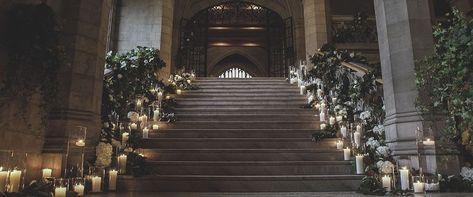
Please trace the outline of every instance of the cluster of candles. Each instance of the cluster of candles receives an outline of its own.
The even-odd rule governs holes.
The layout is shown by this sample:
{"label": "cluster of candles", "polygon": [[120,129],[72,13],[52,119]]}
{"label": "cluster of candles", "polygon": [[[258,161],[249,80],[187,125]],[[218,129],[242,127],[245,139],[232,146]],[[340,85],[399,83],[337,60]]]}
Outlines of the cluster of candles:
{"label": "cluster of candles", "polygon": [[5,170],[4,167],[0,167],[0,192],[6,192],[4,191],[13,192],[18,192],[20,188],[21,184],[22,175],[23,171],[20,170],[15,168],[16,169],[10,170]]}

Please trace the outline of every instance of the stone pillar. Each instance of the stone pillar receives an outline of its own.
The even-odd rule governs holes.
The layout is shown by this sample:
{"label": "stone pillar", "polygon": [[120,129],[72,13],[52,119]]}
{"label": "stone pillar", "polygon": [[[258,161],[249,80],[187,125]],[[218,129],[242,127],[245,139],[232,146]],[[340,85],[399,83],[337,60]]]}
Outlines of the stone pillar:
{"label": "stone pillar", "polygon": [[[386,137],[395,157],[399,159],[408,159],[413,167],[423,166],[424,171],[431,172],[435,172],[437,167],[439,171],[448,172],[455,172],[458,166],[458,160],[457,156],[440,153],[440,150],[428,150],[418,149],[416,142],[416,128],[418,127],[422,130],[427,130],[434,122],[427,120],[427,116],[422,116],[416,108],[415,103],[418,93],[415,82],[415,61],[419,60],[433,52],[433,42],[432,29],[429,6],[429,0],[375,0],[375,7],[382,72],[386,113]],[[448,156],[449,162],[452,162],[448,169],[442,169],[442,166],[438,166],[440,159]]]}
{"label": "stone pillar", "polygon": [[313,55],[317,50],[329,41],[330,33],[330,15],[329,0],[303,0],[304,11],[305,31],[306,54]]}
{"label": "stone pillar", "polygon": [[83,126],[87,127],[86,154],[91,157],[95,154],[94,149],[101,131],[101,103],[106,46],[110,10],[112,0],[66,0],[64,3],[64,13],[62,17],[64,19],[63,41],[66,51],[66,61],[69,62],[60,69],[58,80],[59,83],[57,99],[52,113],[50,114],[49,125],[47,129],[43,151],[43,166],[54,168],[55,176],[58,176],[61,170],[57,169],[64,165],[64,154],[66,151],[68,133],[76,129],[76,126]]}
{"label": "stone pillar", "polygon": [[175,4],[174,0],[163,0],[162,6],[163,6],[162,20],[161,37],[160,55],[163,60],[166,64],[165,68],[161,69],[159,75],[162,80],[168,78],[171,73],[171,70],[173,66],[172,48],[173,40],[173,36],[174,10]]}

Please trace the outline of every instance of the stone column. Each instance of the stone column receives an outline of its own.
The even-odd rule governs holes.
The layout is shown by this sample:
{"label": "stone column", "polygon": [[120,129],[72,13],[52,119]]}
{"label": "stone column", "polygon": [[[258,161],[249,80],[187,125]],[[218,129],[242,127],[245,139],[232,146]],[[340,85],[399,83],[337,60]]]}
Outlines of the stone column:
{"label": "stone column", "polygon": [[54,109],[50,116],[49,125],[47,129],[43,151],[43,166],[54,168],[54,175],[58,176],[65,161],[63,156],[66,151],[68,133],[76,129],[76,126],[83,126],[87,127],[86,153],[90,156],[95,155],[94,148],[101,130],[101,103],[106,46],[110,10],[112,0],[66,0],[63,5],[64,13],[62,17],[64,20],[63,41],[66,51],[66,60],[68,63],[61,68],[58,79],[59,85],[58,94]]}
{"label": "stone column", "polygon": [[171,74],[171,70],[173,65],[172,48],[173,40],[173,36],[174,10],[175,4],[174,0],[163,0],[162,6],[163,6],[162,20],[161,37],[160,55],[162,60],[166,63],[166,67],[162,69],[159,74],[160,78],[165,79]]}
{"label": "stone column", "polygon": [[329,41],[330,33],[330,17],[329,0],[304,0],[303,3],[304,9],[305,33],[306,53],[309,55],[313,55],[318,49]]}
{"label": "stone column", "polygon": [[[415,103],[418,93],[415,82],[415,61],[419,60],[433,52],[433,42],[432,29],[429,6],[429,0],[375,0],[375,6],[380,55],[381,60],[386,113],[386,137],[395,157],[402,159],[410,160],[411,165],[417,168],[422,165],[424,171],[431,172],[435,172],[437,167],[439,171],[448,172],[454,172],[458,166],[458,158],[453,155],[445,155],[438,150],[418,148],[416,144],[416,128],[418,127],[422,130],[427,130],[434,122],[428,120],[420,114],[416,108]],[[441,157],[448,157],[450,162],[452,162],[448,169],[442,169],[442,166],[438,166]]]}

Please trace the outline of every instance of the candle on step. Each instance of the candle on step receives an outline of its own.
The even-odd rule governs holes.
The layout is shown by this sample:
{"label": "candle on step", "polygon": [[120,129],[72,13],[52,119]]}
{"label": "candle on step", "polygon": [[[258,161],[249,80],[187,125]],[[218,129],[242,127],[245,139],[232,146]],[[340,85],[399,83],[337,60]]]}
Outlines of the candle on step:
{"label": "candle on step", "polygon": [[361,144],[361,133],[357,131],[357,132],[354,133],[354,142],[357,147],[359,147]]}
{"label": "candle on step", "polygon": [[188,79],[187,82],[189,84],[191,84],[191,80]]}
{"label": "candle on step", "polygon": [[338,115],[337,117],[336,115],[336,120],[337,122],[341,122],[343,120],[343,116],[342,115]]}
{"label": "candle on step", "polygon": [[44,168],[43,170],[42,168],[42,177],[43,179],[46,178],[52,177],[52,169],[48,168]]}
{"label": "candle on step", "polygon": [[334,125],[335,123],[335,117],[331,116],[329,119],[329,121],[330,125]]}
{"label": "candle on step", "polygon": [[55,188],[54,197],[66,197],[66,193],[67,191],[66,187],[62,186],[57,187]]}
{"label": "candle on step", "polygon": [[317,110],[320,110],[321,106],[318,102],[317,104],[316,102],[315,107]]}
{"label": "candle on step", "polygon": [[126,172],[127,156],[128,155],[123,154],[118,157],[118,170],[120,174],[125,174]]}
{"label": "candle on step", "polygon": [[343,141],[342,140],[338,140],[336,144],[337,150],[342,150],[343,148]]}
{"label": "candle on step", "polygon": [[322,111],[319,115],[320,119],[320,122],[325,122],[325,113]]}
{"label": "candle on step", "polygon": [[152,127],[153,130],[156,131],[159,129],[159,125],[158,124],[154,124]]}
{"label": "candle on step", "polygon": [[109,173],[109,190],[111,191],[115,191],[116,189],[117,178],[118,172],[117,170],[110,170]]}
{"label": "candle on step", "polygon": [[419,180],[418,181],[413,183],[414,191],[414,193],[424,193],[424,183]]}
{"label": "candle on step", "polygon": [[9,173],[8,171],[4,171],[4,168],[2,167],[0,167],[0,192],[4,192],[5,190],[5,186],[7,182],[8,173]]}
{"label": "candle on step", "polygon": [[132,123],[130,127],[132,130],[136,130],[137,128],[137,124],[136,123]]}
{"label": "candle on step", "polygon": [[153,121],[159,121],[160,117],[160,112],[159,108],[158,108],[154,110],[153,115]]}
{"label": "candle on step", "polygon": [[435,145],[435,141],[434,141],[429,138],[427,138],[427,139],[423,141],[423,144],[426,146],[434,146]]}
{"label": "candle on step", "polygon": [[335,97],[333,98],[332,99],[332,103],[334,103],[335,104],[337,100],[337,98]]}
{"label": "candle on step", "polygon": [[357,125],[356,128],[356,132],[362,133],[360,132],[362,132],[362,128],[361,125]]}
{"label": "candle on step", "polygon": [[303,95],[305,94],[306,90],[306,86],[302,85],[301,87],[300,85],[300,94]]}
{"label": "candle on step", "polygon": [[127,143],[128,143],[129,137],[129,133],[128,132],[124,132],[122,135],[122,143],[123,145]]}
{"label": "candle on step", "polygon": [[351,158],[351,151],[348,147],[345,149],[343,149],[344,155],[344,160],[347,161],[351,159],[350,156]]}
{"label": "candle on step", "polygon": [[398,171],[400,171],[400,178],[401,186],[401,190],[406,191],[404,190],[409,190],[409,169],[408,171],[407,167],[404,167]]}
{"label": "candle on step", "polygon": [[20,183],[22,171],[18,170],[14,170],[10,172],[9,179],[9,186],[10,184],[9,192],[18,192],[20,187]]}
{"label": "candle on step", "polygon": [[73,189],[77,194],[78,192],[77,196],[84,196],[84,185],[82,184],[76,184]]}
{"label": "candle on step", "polygon": [[149,135],[149,129],[146,127],[145,127],[142,132],[144,132],[142,134],[142,138],[145,139],[147,139]]}
{"label": "candle on step", "polygon": [[387,175],[386,175],[382,177],[382,182],[383,188],[385,188],[387,192],[391,191],[391,177]]}
{"label": "candle on step", "polygon": [[326,106],[325,102],[321,102],[320,109],[320,111],[325,111],[326,107]]}
{"label": "candle on step", "polygon": [[344,139],[345,138],[347,137],[347,127],[344,125],[342,125],[341,128],[341,133]]}
{"label": "candle on step", "polygon": [[158,94],[158,100],[162,100],[163,94],[163,92],[159,91]]}
{"label": "candle on step", "polygon": [[323,91],[320,89],[317,90],[317,95],[319,98],[323,96]]}
{"label": "candle on step", "polygon": [[326,128],[326,124],[325,123],[321,123],[320,125],[320,129],[323,130],[327,129]]}
{"label": "candle on step", "polygon": [[181,95],[182,94],[182,90],[181,89],[177,89],[176,92],[177,95]]}
{"label": "candle on step", "polygon": [[364,156],[362,155],[357,155],[356,157],[355,155],[356,163],[356,173],[359,174],[364,174],[364,165],[363,160]]}
{"label": "candle on step", "polygon": [[140,118],[140,120],[142,124],[146,124],[148,120],[148,119],[147,115],[142,115]]}
{"label": "candle on step", "polygon": [[100,192],[101,190],[102,178],[98,176],[94,176],[93,178],[92,176],[92,192]]}

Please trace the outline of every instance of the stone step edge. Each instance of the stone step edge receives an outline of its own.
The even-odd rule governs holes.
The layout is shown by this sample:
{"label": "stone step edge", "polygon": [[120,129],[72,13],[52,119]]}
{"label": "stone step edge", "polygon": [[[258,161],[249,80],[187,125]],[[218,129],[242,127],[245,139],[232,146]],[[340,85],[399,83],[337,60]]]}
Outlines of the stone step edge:
{"label": "stone step edge", "polygon": [[219,148],[211,149],[171,149],[151,148],[144,148],[144,150],[152,151],[157,152],[184,152],[182,151],[189,152],[200,152],[198,153],[207,152],[217,152],[221,153],[223,152],[228,153],[235,152],[240,153],[244,152],[249,153],[293,153],[291,152],[300,153],[340,153],[344,152],[342,150],[338,150],[334,148],[329,148],[307,149],[223,149]]}
{"label": "stone step edge", "polygon": [[[171,142],[175,141],[184,142],[197,142],[201,141],[210,142],[226,142],[230,141],[241,142],[275,142],[273,141],[280,142],[312,142],[310,138],[149,138],[145,139],[141,139],[144,141],[162,141]],[[330,143],[330,141],[321,141],[323,142],[318,142],[321,143]]]}
{"label": "stone step edge", "polygon": [[347,165],[351,166],[352,161],[161,161],[151,160],[150,163],[154,165],[195,165],[204,166],[213,165],[217,166],[222,165],[261,165],[265,166],[274,165],[330,165],[341,165],[345,166]]}
{"label": "stone step edge", "polygon": [[220,175],[152,175],[141,177],[136,177],[124,175],[120,175],[119,178],[126,180],[126,179],[130,180],[146,180],[159,179],[166,180],[164,179],[171,180],[203,180],[201,181],[207,180],[211,181],[226,180],[257,181],[255,180],[267,181],[290,180],[295,180],[293,181],[302,180],[360,180],[365,176],[361,175],[258,175],[242,176],[234,175],[236,176]]}

